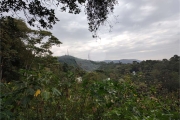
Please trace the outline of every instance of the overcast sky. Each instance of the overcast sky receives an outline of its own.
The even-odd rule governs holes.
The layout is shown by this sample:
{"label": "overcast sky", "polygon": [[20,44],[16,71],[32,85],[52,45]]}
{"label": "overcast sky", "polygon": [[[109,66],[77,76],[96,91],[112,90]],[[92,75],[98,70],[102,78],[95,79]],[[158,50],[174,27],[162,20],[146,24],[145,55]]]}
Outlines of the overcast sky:
{"label": "overcast sky", "polygon": [[[54,46],[51,50],[52,50],[55,56],[59,56],[67,54],[67,50],[70,56],[71,55],[79,58],[95,60],[107,60],[130,59],[134,59],[145,60],[149,59],[154,60],[160,60],[164,58],[170,59],[169,58],[176,54],[179,55],[180,53],[179,44],[180,46],[180,32],[179,28],[180,24],[180,0],[119,0],[119,4],[115,8],[113,14],[109,15],[108,23],[104,26],[101,26],[99,32],[98,30],[99,39],[92,38],[92,33],[88,31],[88,26],[87,17],[84,12],[80,13],[79,15],[75,15],[67,13],[62,12],[57,9],[56,14],[60,21],[55,25],[51,31],[63,44],[59,47]],[[109,28],[109,24],[113,26],[112,30]]]}

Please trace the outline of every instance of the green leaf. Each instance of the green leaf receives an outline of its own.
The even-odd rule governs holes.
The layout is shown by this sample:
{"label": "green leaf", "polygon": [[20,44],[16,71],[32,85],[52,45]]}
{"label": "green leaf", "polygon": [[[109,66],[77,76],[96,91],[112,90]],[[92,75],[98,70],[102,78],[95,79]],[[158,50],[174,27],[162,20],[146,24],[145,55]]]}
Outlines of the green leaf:
{"label": "green leaf", "polygon": [[43,90],[41,94],[42,96],[42,97],[44,100],[48,100],[50,97],[50,92],[44,91]]}
{"label": "green leaf", "polygon": [[54,95],[60,96],[61,94],[61,92],[55,88],[52,88],[52,91]]}
{"label": "green leaf", "polygon": [[27,89],[26,93],[27,91],[27,94],[32,95],[34,95],[35,91],[31,88]]}
{"label": "green leaf", "polygon": [[24,98],[23,96],[22,103],[25,107],[30,101],[30,98],[26,96]]}

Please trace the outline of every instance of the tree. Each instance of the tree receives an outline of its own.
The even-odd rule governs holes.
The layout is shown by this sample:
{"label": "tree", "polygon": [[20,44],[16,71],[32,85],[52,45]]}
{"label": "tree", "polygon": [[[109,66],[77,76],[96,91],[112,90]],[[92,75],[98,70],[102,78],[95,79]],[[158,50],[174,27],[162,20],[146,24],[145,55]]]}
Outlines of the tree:
{"label": "tree", "polygon": [[19,75],[18,70],[21,68],[26,69],[30,67],[32,63],[35,56],[39,56],[39,57],[51,55],[52,53],[50,49],[52,45],[58,45],[62,43],[57,39],[57,38],[53,36],[51,32],[38,30],[33,30],[27,27],[25,23],[21,20],[14,19],[10,17],[7,17],[3,19],[0,19],[0,26],[1,48],[0,55],[1,53],[1,68],[0,72],[1,74],[0,79],[6,81],[15,80],[19,79]]}
{"label": "tree", "polygon": [[[33,26],[36,25],[33,23],[38,22],[39,22],[41,27],[46,28],[52,28],[52,25],[59,21],[57,17],[55,15],[54,9],[50,9],[47,5],[47,1],[45,0],[2,0],[0,3],[1,8],[0,9],[1,17],[3,14],[4,13],[8,13],[11,11],[14,13],[21,11],[23,11],[23,12],[26,17],[29,24]],[[68,10],[69,13],[78,14],[81,12],[81,6],[85,6],[84,8],[87,15],[87,18],[89,22],[89,29],[90,31],[95,33],[96,36],[96,32],[101,24],[102,24],[106,21],[108,17],[107,15],[112,12],[113,12],[114,6],[116,3],[117,5],[117,0],[53,0],[51,3],[57,7],[58,5],[62,11],[63,12],[67,10]]]}

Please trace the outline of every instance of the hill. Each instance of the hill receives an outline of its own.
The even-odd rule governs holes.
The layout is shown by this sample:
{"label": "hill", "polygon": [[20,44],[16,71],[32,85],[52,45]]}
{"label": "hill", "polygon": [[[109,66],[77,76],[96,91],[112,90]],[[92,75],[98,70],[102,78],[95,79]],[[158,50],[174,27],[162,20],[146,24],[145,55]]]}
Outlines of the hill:
{"label": "hill", "polygon": [[[101,62],[92,61],[90,60],[82,59],[68,55],[66,55],[58,57],[58,61],[61,63],[65,63],[69,65],[70,66],[77,67],[81,68],[86,71],[92,71],[96,70],[102,65]],[[107,63],[114,62],[112,63],[117,63],[121,62],[123,64],[133,63],[133,61],[141,62],[140,60],[134,59],[123,59],[119,60],[107,60],[101,61]]]}
{"label": "hill", "polygon": [[119,63],[120,62],[124,64],[133,63],[133,61],[142,62],[140,60],[134,59],[123,59],[119,60],[104,60],[104,62],[108,63],[112,62],[115,63]]}
{"label": "hill", "polygon": [[98,65],[98,63],[93,61],[77,58],[69,55],[65,55],[63,56],[58,57],[58,61],[62,63],[65,63],[71,66],[78,67],[79,67],[86,71],[93,71],[98,69],[100,65]]}

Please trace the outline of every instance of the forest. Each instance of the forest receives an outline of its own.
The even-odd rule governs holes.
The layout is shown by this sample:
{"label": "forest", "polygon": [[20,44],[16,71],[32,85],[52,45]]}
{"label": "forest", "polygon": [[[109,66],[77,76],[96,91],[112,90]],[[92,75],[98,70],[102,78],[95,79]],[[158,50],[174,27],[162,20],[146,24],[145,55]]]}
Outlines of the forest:
{"label": "forest", "polygon": [[[50,119],[54,120],[58,119],[67,120],[116,120],[120,119],[125,120],[164,120],[166,119],[179,120],[179,107],[180,103],[179,92],[179,60],[180,56],[176,55],[172,56],[170,59],[156,60],[148,60],[139,62],[135,61],[131,64],[116,63],[110,62],[111,63],[101,62],[97,63],[92,61],[92,64],[97,64],[101,67],[92,71],[86,71],[76,65],[76,67],[63,63],[59,62],[57,57],[53,57],[50,49],[52,45],[58,45],[62,44],[57,38],[47,31],[29,29],[24,21],[8,17],[1,20],[1,68],[1,83],[0,81],[1,91],[0,101],[1,106],[0,119],[5,120],[10,120],[14,119],[21,120],[38,119],[36,120]],[[82,78],[81,81],[77,80],[78,76]]]}

